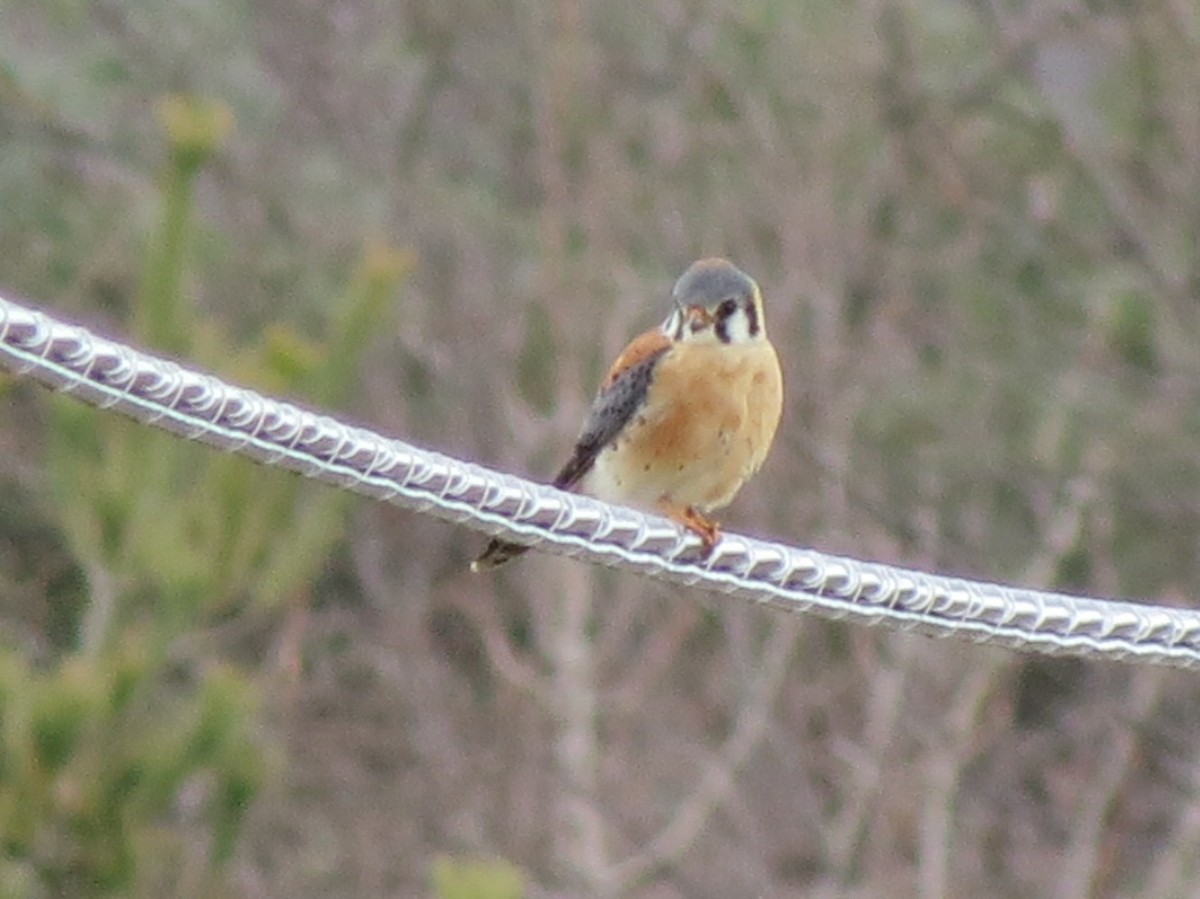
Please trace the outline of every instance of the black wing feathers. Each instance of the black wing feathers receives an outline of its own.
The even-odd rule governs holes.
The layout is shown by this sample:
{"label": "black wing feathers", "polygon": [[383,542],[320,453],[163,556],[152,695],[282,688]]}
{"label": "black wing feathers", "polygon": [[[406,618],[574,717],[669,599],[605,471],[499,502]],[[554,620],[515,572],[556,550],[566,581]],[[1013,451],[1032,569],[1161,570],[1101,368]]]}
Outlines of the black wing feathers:
{"label": "black wing feathers", "polygon": [[652,381],[655,367],[670,345],[664,345],[652,354],[640,359],[621,372],[610,384],[597,395],[570,459],[555,478],[553,485],[561,489],[571,489],[589,472],[601,450],[615,437],[634,415],[641,405]]}
{"label": "black wing feathers", "polygon": [[[670,346],[658,332],[649,332],[632,345],[610,373],[595,400],[570,459],[553,481],[555,487],[572,490],[591,469],[600,452],[615,438],[641,407],[654,375],[655,367]],[[482,571],[496,567],[528,551],[528,547],[493,537],[483,553],[472,565],[473,570]],[[632,349],[633,361],[624,368],[620,367]]]}

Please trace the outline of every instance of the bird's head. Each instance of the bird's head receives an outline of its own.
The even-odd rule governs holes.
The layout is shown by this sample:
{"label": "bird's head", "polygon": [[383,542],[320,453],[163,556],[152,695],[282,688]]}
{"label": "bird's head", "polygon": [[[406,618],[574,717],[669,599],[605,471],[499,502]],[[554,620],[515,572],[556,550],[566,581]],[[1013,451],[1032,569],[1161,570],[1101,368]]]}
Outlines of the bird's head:
{"label": "bird's head", "polygon": [[720,258],[706,258],[693,263],[676,282],[672,295],[675,308],[663,326],[663,331],[675,341],[702,341],[736,344],[766,340],[762,293],[755,281],[727,260]]}

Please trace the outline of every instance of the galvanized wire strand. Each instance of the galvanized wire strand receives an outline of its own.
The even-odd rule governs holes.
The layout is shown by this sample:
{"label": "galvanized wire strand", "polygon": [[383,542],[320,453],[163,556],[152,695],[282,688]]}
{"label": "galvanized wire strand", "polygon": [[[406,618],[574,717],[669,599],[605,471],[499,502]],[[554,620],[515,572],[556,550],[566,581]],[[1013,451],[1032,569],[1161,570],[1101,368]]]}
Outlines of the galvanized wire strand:
{"label": "galvanized wire strand", "polygon": [[935,636],[950,636],[1050,654],[1100,657],[1183,667],[1200,666],[1200,613],[1185,609],[1078,597],[941,576],[855,560],[727,533],[707,560],[700,559],[698,538],[665,519],[568,493],[419,448],[259,394],[93,334],[0,296],[0,368],[175,434],[367,496],[551,551],[688,586],[698,586],[789,610]]}

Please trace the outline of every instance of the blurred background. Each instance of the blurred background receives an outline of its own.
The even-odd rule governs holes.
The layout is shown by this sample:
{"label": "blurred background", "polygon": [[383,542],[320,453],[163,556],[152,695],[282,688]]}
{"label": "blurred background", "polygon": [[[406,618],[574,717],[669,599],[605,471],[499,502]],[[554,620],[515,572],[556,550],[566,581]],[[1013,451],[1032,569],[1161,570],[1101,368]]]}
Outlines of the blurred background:
{"label": "blurred background", "polygon": [[[999,0],[643,0],[404,0],[0,0],[0,284],[60,316],[422,445],[545,480],[565,457],[605,366],[628,338],[664,318],[671,281],[698,255],[727,254],[762,283],[789,390],[781,435],[765,468],[722,517],[729,528],[865,558],[1043,588],[1185,605],[1198,599],[1200,524],[1200,6],[1190,0],[1003,2]],[[1130,666],[1045,659],[783,615],[535,554],[490,577],[467,573],[481,536],[184,444],[0,377],[0,892],[3,896],[416,897],[1186,897],[1200,873],[1200,696],[1193,676]]]}

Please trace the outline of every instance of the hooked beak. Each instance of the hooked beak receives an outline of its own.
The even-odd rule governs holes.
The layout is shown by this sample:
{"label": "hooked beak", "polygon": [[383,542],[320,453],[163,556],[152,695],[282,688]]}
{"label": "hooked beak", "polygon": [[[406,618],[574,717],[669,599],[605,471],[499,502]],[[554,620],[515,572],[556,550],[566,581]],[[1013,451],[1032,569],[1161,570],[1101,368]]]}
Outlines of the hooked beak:
{"label": "hooked beak", "polygon": [[712,320],[712,315],[706,307],[699,305],[691,305],[693,306],[680,307],[685,321],[693,332],[699,331],[710,324]]}

